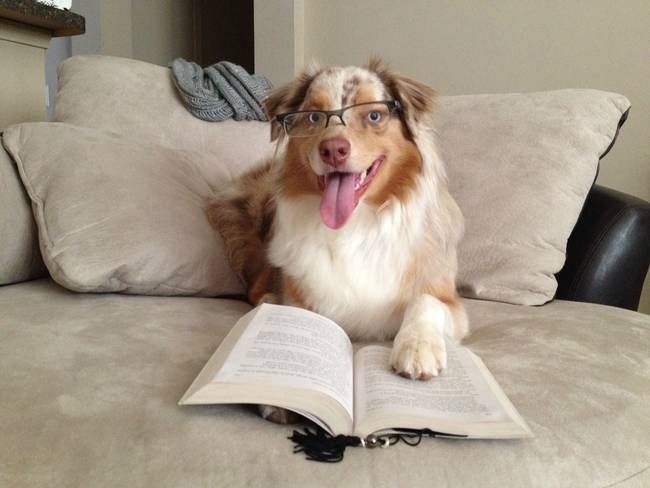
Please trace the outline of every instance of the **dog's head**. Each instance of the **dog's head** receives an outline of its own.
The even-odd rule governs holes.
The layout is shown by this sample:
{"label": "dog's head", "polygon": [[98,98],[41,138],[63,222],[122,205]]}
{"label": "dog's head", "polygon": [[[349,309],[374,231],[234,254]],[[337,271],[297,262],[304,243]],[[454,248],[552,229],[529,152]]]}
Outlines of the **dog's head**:
{"label": "dog's head", "polygon": [[288,197],[309,194],[321,194],[320,213],[324,223],[330,228],[337,229],[343,226],[361,201],[380,206],[391,198],[406,199],[422,168],[422,160],[414,139],[423,124],[429,124],[435,92],[425,85],[394,73],[377,60],[372,60],[367,67],[335,67],[324,69],[313,64],[291,83],[276,90],[267,98],[265,105],[271,124],[271,139],[288,138],[282,185],[282,193]]}

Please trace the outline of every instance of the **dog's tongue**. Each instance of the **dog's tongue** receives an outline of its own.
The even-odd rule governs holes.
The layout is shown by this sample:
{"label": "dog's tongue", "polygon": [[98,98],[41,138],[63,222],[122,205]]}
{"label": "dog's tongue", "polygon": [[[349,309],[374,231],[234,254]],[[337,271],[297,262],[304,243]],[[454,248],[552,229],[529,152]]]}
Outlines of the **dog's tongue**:
{"label": "dog's tongue", "polygon": [[355,173],[343,173],[337,172],[328,174],[325,181],[325,187],[320,206],[320,213],[324,223],[329,227],[333,229],[337,229],[343,226],[348,219],[355,208],[357,203],[354,189],[355,183]]}

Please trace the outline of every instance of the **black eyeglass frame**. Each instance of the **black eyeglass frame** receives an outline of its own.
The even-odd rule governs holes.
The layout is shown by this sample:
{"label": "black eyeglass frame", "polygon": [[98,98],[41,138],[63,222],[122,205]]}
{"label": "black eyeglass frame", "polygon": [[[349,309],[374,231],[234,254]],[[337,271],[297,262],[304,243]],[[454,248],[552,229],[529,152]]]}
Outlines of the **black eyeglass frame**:
{"label": "black eyeglass frame", "polygon": [[401,106],[398,100],[381,100],[377,101],[365,102],[343,107],[337,110],[306,110],[287,112],[276,115],[275,120],[282,125],[285,133],[289,138],[290,136],[286,126],[286,121],[287,117],[298,114],[307,113],[318,113],[323,114],[327,117],[325,125],[322,129],[326,129],[329,125],[331,117],[337,116],[343,126],[347,126],[343,118],[345,111],[352,108],[365,105],[378,104],[382,104],[386,105],[390,113],[401,111]]}

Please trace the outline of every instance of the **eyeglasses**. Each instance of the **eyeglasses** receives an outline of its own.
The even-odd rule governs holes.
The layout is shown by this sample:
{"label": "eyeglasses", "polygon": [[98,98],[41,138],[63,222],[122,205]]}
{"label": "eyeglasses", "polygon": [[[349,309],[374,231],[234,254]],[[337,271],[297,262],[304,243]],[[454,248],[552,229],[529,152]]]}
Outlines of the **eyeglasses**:
{"label": "eyeglasses", "polygon": [[400,110],[399,102],[392,100],[387,101],[381,101],[367,102],[344,107],[338,110],[328,111],[317,111],[311,110],[282,113],[276,116],[276,121],[281,124],[289,137],[307,137],[317,135],[328,127],[332,117],[338,117],[342,125],[356,129],[363,129],[380,130],[386,126],[392,114]]}

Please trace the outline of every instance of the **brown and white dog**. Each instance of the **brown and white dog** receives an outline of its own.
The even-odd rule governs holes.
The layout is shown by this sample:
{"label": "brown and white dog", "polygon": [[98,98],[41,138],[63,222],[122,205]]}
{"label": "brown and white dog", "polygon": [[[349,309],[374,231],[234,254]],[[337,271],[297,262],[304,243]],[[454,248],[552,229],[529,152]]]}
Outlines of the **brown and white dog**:
{"label": "brown and white dog", "polygon": [[[367,67],[308,67],[295,81],[272,92],[265,103],[271,123],[271,138],[279,143],[275,159],[247,174],[222,192],[210,203],[207,216],[224,238],[231,264],[247,284],[250,303],[270,301],[304,307],[335,320],[354,340],[394,339],[390,364],[399,375],[424,381],[439,374],[446,364],[444,334],[457,341],[468,333],[468,319],[455,287],[457,266],[456,249],[464,224],[458,207],[448,192],[445,171],[435,146],[432,124],[435,91],[423,84],[392,72],[378,60],[372,60]],[[341,114],[342,107],[357,106]]]}

